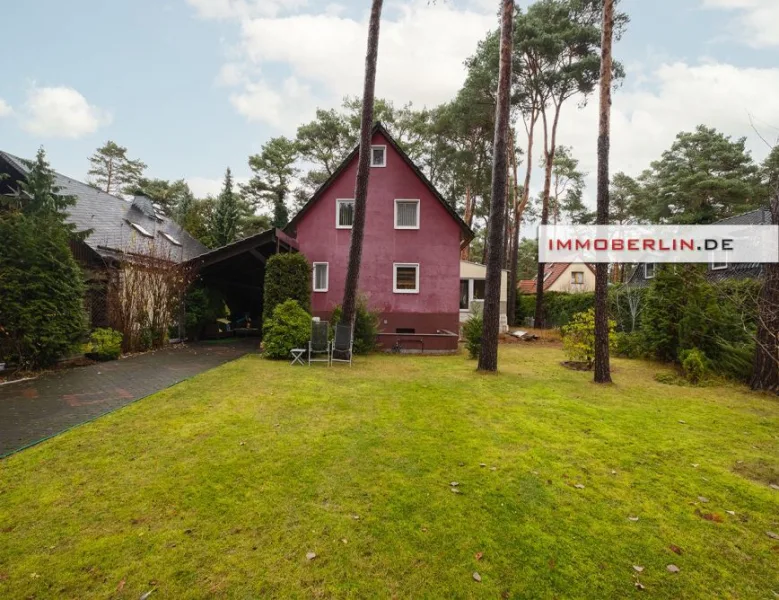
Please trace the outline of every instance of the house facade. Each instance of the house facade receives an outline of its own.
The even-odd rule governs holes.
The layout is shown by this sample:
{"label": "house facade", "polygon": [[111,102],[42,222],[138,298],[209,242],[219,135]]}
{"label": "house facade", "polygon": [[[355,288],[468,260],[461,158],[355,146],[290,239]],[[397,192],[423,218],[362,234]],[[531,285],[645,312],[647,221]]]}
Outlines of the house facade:
{"label": "house facade", "polygon": [[[718,281],[728,279],[762,278],[763,271],[761,263],[744,263],[710,262],[707,267],[706,277],[711,281]],[[715,222],[716,225],[772,225],[772,220],[770,210],[766,208],[761,208]],[[638,263],[628,279],[627,284],[636,287],[647,287],[655,277],[656,263]]]}
{"label": "house facade", "polygon": [[[595,274],[593,269],[588,263],[546,263],[543,287],[543,292],[558,292],[573,293],[592,292],[595,288]],[[521,280],[518,285],[519,292],[523,294],[536,294],[536,278],[529,280]]]}
{"label": "house facade", "polygon": [[[360,277],[358,288],[371,309],[380,313],[380,342],[383,347],[411,351],[456,351],[459,325],[460,251],[473,238],[473,233],[381,125],[373,127],[371,143],[371,167]],[[286,231],[296,238],[299,248],[313,266],[312,309],[314,316],[329,320],[335,307],[342,302],[348,262],[354,211],[354,186],[359,149],[355,149],[290,222]]]}

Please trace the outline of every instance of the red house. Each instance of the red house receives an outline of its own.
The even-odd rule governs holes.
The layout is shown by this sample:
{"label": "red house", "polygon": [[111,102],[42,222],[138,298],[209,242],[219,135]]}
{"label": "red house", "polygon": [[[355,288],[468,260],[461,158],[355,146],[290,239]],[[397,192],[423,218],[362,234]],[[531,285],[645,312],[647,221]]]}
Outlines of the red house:
{"label": "red house", "polygon": [[[398,347],[405,351],[435,352],[456,350],[459,324],[460,250],[472,240],[473,232],[393,139],[380,123],[372,131],[371,161],[365,233],[358,291],[367,299],[370,308],[381,313],[380,342],[385,348]],[[358,152],[356,147],[328,180],[324,183],[291,221],[286,231],[297,238],[299,249],[313,265],[312,305],[313,315],[329,320],[335,306],[342,302],[349,253]]]}

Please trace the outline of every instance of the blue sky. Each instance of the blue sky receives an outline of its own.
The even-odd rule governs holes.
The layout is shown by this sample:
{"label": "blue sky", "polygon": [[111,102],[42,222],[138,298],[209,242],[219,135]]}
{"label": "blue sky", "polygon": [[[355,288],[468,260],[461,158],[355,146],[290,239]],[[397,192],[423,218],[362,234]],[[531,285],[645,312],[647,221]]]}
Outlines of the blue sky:
{"label": "blue sky", "polygon": [[[343,96],[361,92],[367,2],[296,0],[29,0],[4,9],[3,34],[6,51],[0,91],[0,149],[28,157],[42,144],[56,170],[78,178],[85,177],[88,156],[109,138],[128,148],[130,156],[148,163],[148,176],[188,179],[198,194],[216,190],[225,167],[231,166],[240,179],[249,175],[245,159],[273,135],[293,134],[297,125],[310,119],[316,106],[335,107]],[[614,168],[637,173],[669,146],[677,132],[703,122],[736,136],[747,135],[756,157],[766,152],[749,125],[750,114],[769,139],[779,134],[779,68],[779,4],[773,0],[623,0],[622,7],[633,19],[623,40],[617,45],[617,57],[627,65],[628,78],[614,99]],[[490,27],[495,27],[495,2],[464,0],[441,2],[385,0],[377,93],[398,102],[433,105],[451,98],[463,80],[462,62]],[[561,122],[560,143],[570,145],[587,172],[594,173],[596,119],[594,99],[584,109],[568,106]]]}

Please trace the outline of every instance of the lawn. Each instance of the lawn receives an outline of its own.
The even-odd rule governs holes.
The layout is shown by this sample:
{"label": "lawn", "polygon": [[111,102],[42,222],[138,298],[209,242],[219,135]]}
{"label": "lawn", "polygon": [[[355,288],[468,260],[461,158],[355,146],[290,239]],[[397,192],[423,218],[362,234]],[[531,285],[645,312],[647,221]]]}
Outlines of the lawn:
{"label": "lawn", "polygon": [[779,479],[779,400],[735,386],[681,387],[656,383],[657,364],[616,360],[615,385],[595,387],[589,374],[561,368],[562,352],[555,346],[539,344],[501,347],[501,374],[479,376],[464,357],[371,356],[349,366],[302,368],[249,356],[204,374],[0,462],[0,598],[137,598],[153,589],[150,600],[166,598],[627,598],[774,598],[779,592],[779,542],[765,532],[779,532]]}

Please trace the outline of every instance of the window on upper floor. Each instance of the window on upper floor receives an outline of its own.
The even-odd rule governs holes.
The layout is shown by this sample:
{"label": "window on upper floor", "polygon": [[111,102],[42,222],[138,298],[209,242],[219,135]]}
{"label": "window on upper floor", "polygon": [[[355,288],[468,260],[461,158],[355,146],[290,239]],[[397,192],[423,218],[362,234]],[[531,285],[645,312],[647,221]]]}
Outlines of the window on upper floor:
{"label": "window on upper floor", "polygon": [[371,167],[386,167],[386,145],[375,145],[371,147]]}
{"label": "window on upper floor", "polygon": [[644,263],[644,279],[653,279],[655,276],[655,263]]}
{"label": "window on upper floor", "polygon": [[343,229],[351,229],[354,221],[354,199],[336,199],[336,227]]}
{"label": "window on upper floor", "polygon": [[329,288],[329,264],[326,262],[313,262],[313,292],[327,292]]}
{"label": "window on upper floor", "polygon": [[574,285],[583,285],[584,283],[584,272],[572,272],[571,275],[571,284]]}
{"label": "window on upper floor", "polygon": [[395,263],[393,266],[393,291],[396,293],[419,293],[419,263]]}
{"label": "window on upper floor", "polygon": [[710,269],[713,270],[722,270],[727,269],[729,263],[725,262],[711,262],[710,265]]}
{"label": "window on upper floor", "polygon": [[420,200],[405,200],[395,199],[395,229],[419,229],[419,216]]}

